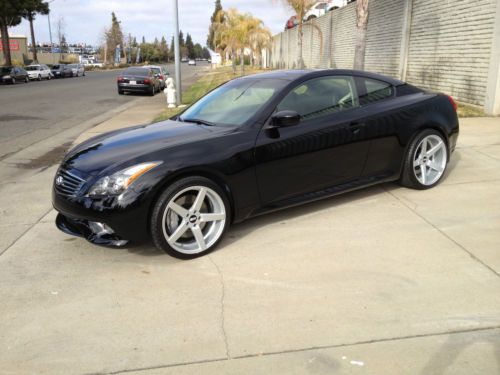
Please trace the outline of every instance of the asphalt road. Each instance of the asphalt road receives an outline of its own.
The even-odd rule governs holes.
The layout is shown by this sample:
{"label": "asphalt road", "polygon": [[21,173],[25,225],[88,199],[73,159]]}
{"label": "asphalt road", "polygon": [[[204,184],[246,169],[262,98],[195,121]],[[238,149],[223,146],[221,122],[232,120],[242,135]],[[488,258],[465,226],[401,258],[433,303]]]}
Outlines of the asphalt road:
{"label": "asphalt road", "polygon": [[[84,77],[67,78],[48,81],[33,81],[27,84],[21,83],[14,85],[0,85],[0,161],[15,154],[17,158],[22,156],[22,151],[28,147],[62,132],[75,127],[95,117],[133,101],[142,95],[128,95],[118,96],[116,88],[116,78],[120,70],[90,72]],[[192,67],[182,64],[182,80],[189,82],[193,75],[205,67],[206,63]],[[174,67],[171,65],[166,66],[173,77]]]}

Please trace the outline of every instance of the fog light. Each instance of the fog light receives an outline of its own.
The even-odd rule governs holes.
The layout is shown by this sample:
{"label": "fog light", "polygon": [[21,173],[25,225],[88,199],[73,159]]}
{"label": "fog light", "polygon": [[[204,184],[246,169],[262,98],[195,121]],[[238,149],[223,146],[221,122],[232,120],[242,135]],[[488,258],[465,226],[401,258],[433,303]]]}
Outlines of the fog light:
{"label": "fog light", "polygon": [[101,236],[107,234],[113,234],[114,232],[109,226],[104,223],[97,222],[93,222],[89,221],[88,223],[89,227],[93,233],[99,236]]}

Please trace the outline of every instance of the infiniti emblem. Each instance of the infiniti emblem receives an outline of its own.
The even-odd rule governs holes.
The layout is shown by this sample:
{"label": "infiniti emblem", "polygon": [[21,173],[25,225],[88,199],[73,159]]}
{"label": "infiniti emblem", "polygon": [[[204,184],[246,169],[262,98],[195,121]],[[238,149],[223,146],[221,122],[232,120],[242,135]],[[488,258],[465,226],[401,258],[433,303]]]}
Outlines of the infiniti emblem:
{"label": "infiniti emblem", "polygon": [[61,185],[62,185],[64,180],[62,176],[58,176],[55,181],[56,185],[60,186]]}

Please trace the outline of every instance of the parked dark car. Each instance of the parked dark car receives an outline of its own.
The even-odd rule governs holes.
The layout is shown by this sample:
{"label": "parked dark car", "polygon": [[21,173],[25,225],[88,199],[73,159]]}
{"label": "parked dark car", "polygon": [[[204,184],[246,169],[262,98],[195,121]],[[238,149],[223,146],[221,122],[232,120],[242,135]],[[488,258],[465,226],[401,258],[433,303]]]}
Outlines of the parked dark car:
{"label": "parked dark car", "polygon": [[205,254],[214,248],[230,224],[267,212],[327,197],[382,182],[399,181],[402,185],[417,189],[430,189],[442,179],[458,138],[459,126],[454,100],[446,95],[426,91],[400,81],[379,75],[352,70],[295,70],[273,72],[238,78],[220,86],[168,121],[128,128],[97,136],[75,147],[64,158],[54,179],[53,204],[59,213],[55,223],[64,232],[83,237],[96,244],[122,246],[130,241],[141,242],[151,237],[156,246],[178,258],[190,258]]}
{"label": "parked dark car", "polygon": [[118,94],[122,95],[126,92],[140,92],[149,94],[153,97],[158,92],[160,92],[160,81],[152,68],[145,68],[131,67],[123,71],[117,78]]}
{"label": "parked dark car", "polygon": [[54,78],[61,78],[72,77],[73,73],[72,68],[65,64],[58,64],[52,66],[51,71]]}
{"label": "parked dark car", "polygon": [[29,83],[29,78],[28,74],[26,70],[20,67],[12,66],[5,66],[0,68],[0,82],[14,84],[18,82],[22,82]]}

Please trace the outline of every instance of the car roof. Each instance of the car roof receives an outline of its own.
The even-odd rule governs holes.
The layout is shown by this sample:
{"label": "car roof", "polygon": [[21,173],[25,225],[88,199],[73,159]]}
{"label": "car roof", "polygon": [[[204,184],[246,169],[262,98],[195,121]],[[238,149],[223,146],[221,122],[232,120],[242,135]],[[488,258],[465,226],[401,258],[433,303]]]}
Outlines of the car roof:
{"label": "car roof", "polygon": [[304,69],[302,70],[280,70],[268,72],[242,77],[246,79],[264,78],[279,79],[293,81],[302,78],[313,78],[322,76],[328,74],[358,76],[384,81],[393,85],[398,86],[405,83],[397,79],[374,73],[365,71],[344,69]]}

